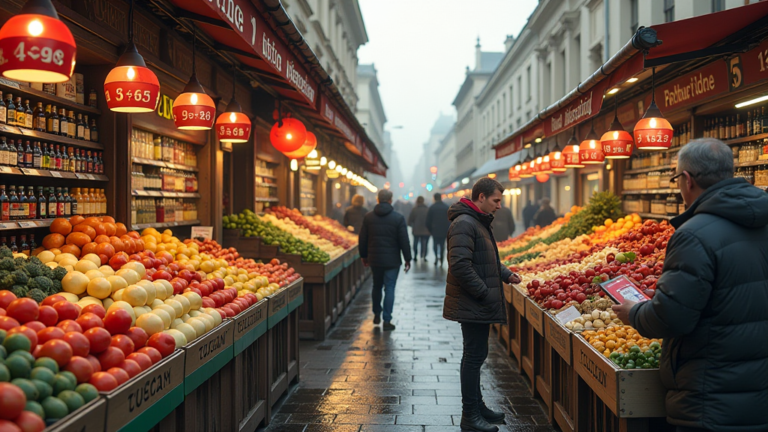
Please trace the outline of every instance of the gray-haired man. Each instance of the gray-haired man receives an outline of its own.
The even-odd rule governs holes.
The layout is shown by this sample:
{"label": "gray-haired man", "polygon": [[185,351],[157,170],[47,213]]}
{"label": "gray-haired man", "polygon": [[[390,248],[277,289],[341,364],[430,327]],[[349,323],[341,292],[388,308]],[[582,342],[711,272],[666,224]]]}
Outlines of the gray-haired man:
{"label": "gray-haired man", "polygon": [[681,431],[727,430],[732,431],[768,431],[768,344],[756,342],[768,339],[768,194],[740,178],[733,178],[732,150],[718,139],[698,139],[684,146],[678,154],[677,174],[672,178],[681,192],[688,209],[670,222],[676,229],[668,243],[663,272],[657,283],[657,291],[652,301],[637,304],[631,303],[613,307],[620,319],[636,328],[643,336],[664,339],[660,371],[661,380],[667,391],[666,402],[667,420]]}

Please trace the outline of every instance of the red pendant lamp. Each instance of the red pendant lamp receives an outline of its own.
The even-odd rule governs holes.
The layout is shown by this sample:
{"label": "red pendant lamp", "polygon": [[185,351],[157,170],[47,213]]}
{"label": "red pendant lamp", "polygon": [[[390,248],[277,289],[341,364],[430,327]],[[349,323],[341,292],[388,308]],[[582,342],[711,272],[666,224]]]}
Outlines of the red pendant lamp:
{"label": "red pendant lamp", "polygon": [[305,144],[307,137],[307,133],[306,128],[301,121],[288,117],[283,118],[281,104],[278,100],[277,121],[273,126],[270,132],[270,143],[279,151],[285,153],[293,152],[298,150]]}
{"label": "red pendant lamp", "polygon": [[519,172],[520,178],[524,179],[533,177],[533,173],[532,169],[530,165],[532,160],[529,153],[528,153],[526,157],[523,161]]}
{"label": "red pendant lamp", "polygon": [[585,164],[590,164],[592,165],[605,163],[605,155],[602,150],[599,139],[594,130],[594,119],[593,121],[590,130],[583,141],[579,144],[579,153],[580,163]]}
{"label": "red pendant lamp", "polygon": [[314,133],[307,131],[306,134],[306,140],[304,144],[297,150],[293,152],[287,152],[283,154],[289,158],[296,159],[301,159],[305,158],[316,148],[317,144],[317,139]]}
{"label": "red pendant lamp", "polygon": [[29,0],[17,15],[10,18],[0,29],[0,53],[4,53],[0,58],[0,75],[10,79],[29,82],[60,83],[69,81],[74,70],[76,53],[76,43],[68,27],[61,21],[55,8],[50,0]]}
{"label": "red pendant lamp", "polygon": [[552,173],[564,173],[566,170],[565,163],[565,159],[560,148],[556,142],[555,148],[549,153],[549,160]]}
{"label": "red pendant lamp", "polygon": [[562,153],[565,159],[565,168],[582,168],[586,166],[581,163],[580,156],[580,148],[575,136],[576,129],[574,126],[572,136],[567,143]]}
{"label": "red pendant lamp", "polygon": [[196,66],[195,62],[196,52],[196,28],[193,32],[193,70],[189,81],[181,94],[174,101],[172,109],[175,124],[178,129],[187,130],[211,130],[214,124],[216,107],[211,97],[207,95],[196,77]]}
{"label": "red pendant lamp", "polygon": [[540,174],[536,175],[536,180],[540,183],[545,183],[549,180],[550,176],[547,174]]}
{"label": "red pendant lamp", "polygon": [[516,181],[520,180],[520,176],[521,166],[520,164],[516,164],[515,166],[509,168],[509,180],[512,181]]}
{"label": "red pendant lamp", "polygon": [[542,161],[539,169],[541,174],[552,174],[553,172],[551,164],[551,160],[550,153],[546,147],[544,153],[542,157]]}
{"label": "red pendant lamp", "polygon": [[143,58],[139,53],[135,45],[133,35],[133,21],[134,1],[132,0],[129,11],[129,42],[124,52],[106,78],[104,84],[104,91],[108,107],[111,111],[129,113],[147,113],[155,110],[160,97],[160,86],[157,76],[147,67]]}
{"label": "red pendant lamp", "polygon": [[219,116],[216,121],[216,129],[218,137],[221,142],[238,143],[244,143],[248,141],[250,136],[252,124],[248,116],[242,112],[242,109],[235,96],[236,90],[236,70],[233,66],[233,87],[232,98],[226,109],[226,111]]}
{"label": "red pendant lamp", "polygon": [[623,129],[617,115],[618,97],[616,99],[615,117],[608,131],[602,135],[600,142],[606,159],[627,159],[631,157],[633,150],[633,139],[631,135]]}
{"label": "red pendant lamp", "polygon": [[635,125],[634,132],[634,140],[638,149],[645,150],[664,150],[670,148],[674,131],[670,123],[666,120],[655,102],[655,67],[652,70],[652,100],[648,109],[642,119]]}

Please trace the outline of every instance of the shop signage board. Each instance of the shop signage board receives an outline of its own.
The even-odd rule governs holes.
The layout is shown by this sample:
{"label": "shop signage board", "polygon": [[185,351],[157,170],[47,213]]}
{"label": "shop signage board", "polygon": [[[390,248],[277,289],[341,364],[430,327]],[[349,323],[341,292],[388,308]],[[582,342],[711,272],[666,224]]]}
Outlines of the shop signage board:
{"label": "shop signage board", "polygon": [[495,149],[495,156],[497,160],[501,158],[515,153],[523,149],[522,135],[518,135],[520,136],[515,137],[510,141],[503,145]]}
{"label": "shop signage board", "polygon": [[656,102],[662,112],[689,107],[729,91],[728,75],[725,63],[721,61],[714,62],[676,79],[656,87],[655,96]]}
{"label": "shop signage board", "polygon": [[534,301],[529,298],[526,298],[525,305],[525,315],[527,320],[536,331],[538,333],[542,336],[544,336],[544,312]]}
{"label": "shop signage board", "polygon": [[238,355],[266,332],[267,328],[267,312],[268,300],[264,299],[239,314],[233,318],[234,324],[234,356]]}
{"label": "shop signage board", "polygon": [[347,121],[338,113],[338,110],[333,102],[331,102],[325,94],[322,94],[319,100],[320,105],[319,110],[322,116],[347,138],[350,142],[355,143],[358,141],[358,136],[349,125]]}
{"label": "shop signage board", "polygon": [[66,417],[62,420],[57,422],[52,426],[46,429],[46,432],[103,432],[106,418],[106,412],[107,402],[105,398],[97,398],[86,404]]}
{"label": "shop signage board", "polygon": [[743,54],[739,54],[727,60],[727,66],[731,91],[737,90],[745,86],[768,79],[768,40],[764,40],[759,46]]}
{"label": "shop signage board", "polygon": [[572,350],[571,341],[571,333],[558,322],[556,318],[549,314],[544,314],[545,332],[545,338],[567,364],[571,366],[571,354]]}
{"label": "shop signage board", "polygon": [[514,307],[521,316],[525,317],[525,312],[526,296],[521,292],[517,289],[513,289],[512,302]]}
{"label": "shop signage board", "polygon": [[569,129],[572,127],[581,123],[585,120],[595,116],[599,113],[602,105],[604,93],[610,83],[607,79],[600,82],[587,92],[581,95],[575,100],[568,105],[558,110],[543,121],[543,135],[549,137]]}
{"label": "shop signage board", "polygon": [[185,395],[190,393],[217,372],[233,358],[234,352],[234,321],[227,320],[193,342],[184,347],[185,355]]}

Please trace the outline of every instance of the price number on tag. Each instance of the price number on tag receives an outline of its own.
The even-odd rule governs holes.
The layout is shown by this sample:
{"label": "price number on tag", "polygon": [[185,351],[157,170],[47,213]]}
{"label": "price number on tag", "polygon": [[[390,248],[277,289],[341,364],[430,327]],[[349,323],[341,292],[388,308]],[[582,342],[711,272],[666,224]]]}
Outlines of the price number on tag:
{"label": "price number on tag", "polygon": [[14,51],[14,55],[19,61],[24,62],[28,56],[34,61],[40,61],[43,63],[52,63],[60,67],[63,63],[64,57],[64,52],[60,49],[55,50],[49,47],[45,47],[41,48],[37,46],[30,47],[28,51],[26,48],[26,43],[22,41],[18,45]]}

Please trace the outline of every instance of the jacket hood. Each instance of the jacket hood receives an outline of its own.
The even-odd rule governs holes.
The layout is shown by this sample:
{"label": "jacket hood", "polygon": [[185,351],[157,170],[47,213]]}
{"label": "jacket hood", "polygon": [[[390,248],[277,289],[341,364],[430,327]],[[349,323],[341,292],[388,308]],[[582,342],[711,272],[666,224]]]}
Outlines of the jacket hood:
{"label": "jacket hood", "polygon": [[452,221],[458,217],[465,214],[471,216],[489,227],[493,219],[493,215],[480,212],[469,200],[462,199],[458,202],[450,206],[448,210],[448,218]]}
{"label": "jacket hood", "polygon": [[389,203],[378,203],[374,208],[374,213],[378,216],[385,216],[393,212],[394,210],[393,206]]}
{"label": "jacket hood", "polygon": [[672,224],[676,229],[696,214],[711,214],[721,217],[739,225],[749,228],[759,228],[768,225],[768,194],[764,191],[751,185],[744,178],[734,178],[721,181],[703,192],[683,214],[672,220]]}

